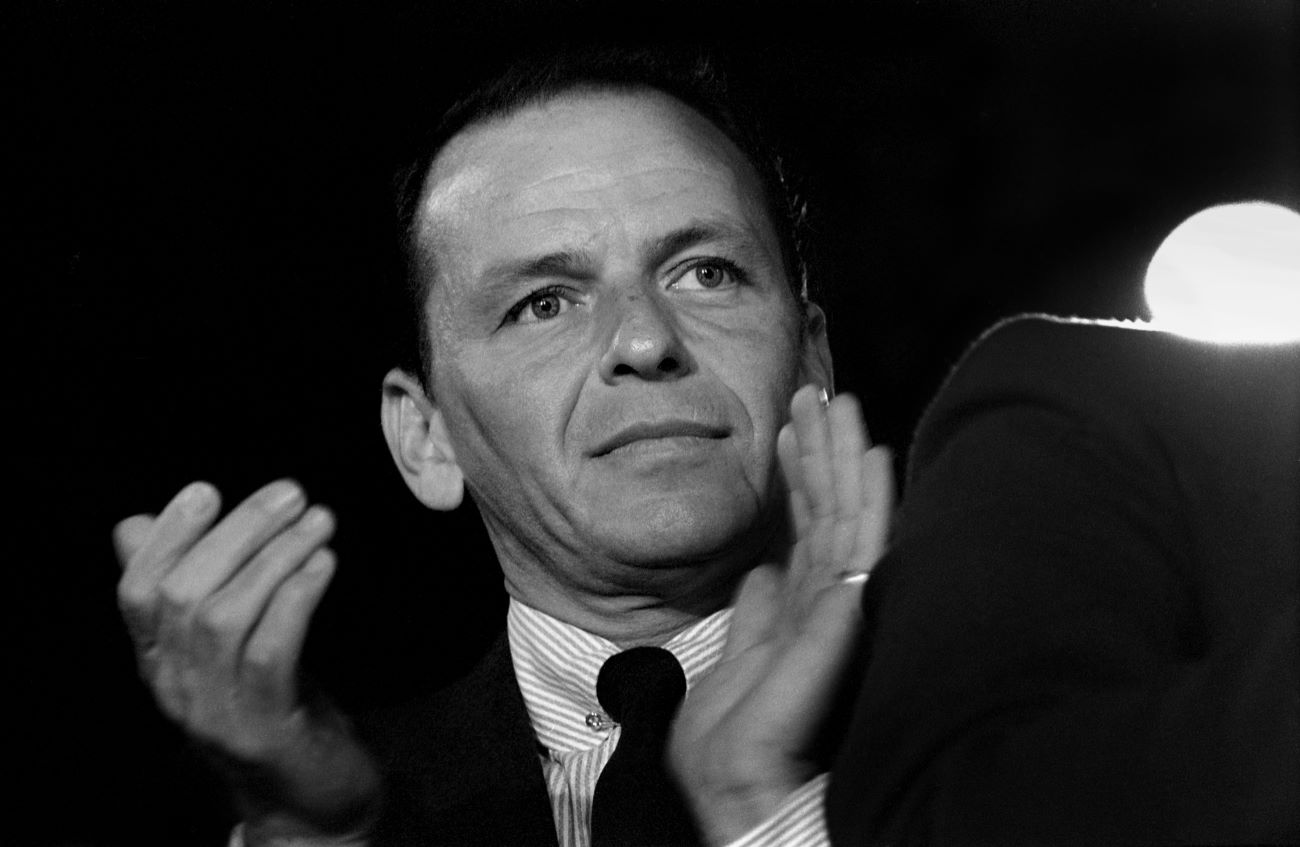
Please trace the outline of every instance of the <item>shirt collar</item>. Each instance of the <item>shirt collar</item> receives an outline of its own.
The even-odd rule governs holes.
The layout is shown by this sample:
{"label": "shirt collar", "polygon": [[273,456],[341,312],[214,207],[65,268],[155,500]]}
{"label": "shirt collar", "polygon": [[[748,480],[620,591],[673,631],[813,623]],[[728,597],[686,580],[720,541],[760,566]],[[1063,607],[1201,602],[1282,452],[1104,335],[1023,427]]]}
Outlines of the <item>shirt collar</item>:
{"label": "shirt collar", "polygon": [[[596,679],[605,660],[621,650],[615,643],[560,620],[511,598],[507,619],[507,633],[514,669],[532,725],[542,745],[553,752],[569,752],[591,748],[604,741],[609,727],[596,695]],[[711,614],[674,636],[662,646],[672,652],[682,665],[688,689],[720,659],[732,610],[726,609]],[[588,720],[589,715],[598,715],[606,721]]]}

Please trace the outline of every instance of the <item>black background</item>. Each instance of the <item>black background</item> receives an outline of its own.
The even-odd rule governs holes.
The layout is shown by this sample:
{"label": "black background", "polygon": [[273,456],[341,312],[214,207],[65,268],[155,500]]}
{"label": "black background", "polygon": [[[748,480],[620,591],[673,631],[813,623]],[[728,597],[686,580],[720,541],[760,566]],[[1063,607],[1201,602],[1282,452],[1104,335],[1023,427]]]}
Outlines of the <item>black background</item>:
{"label": "black background", "polygon": [[11,10],[6,62],[11,66],[7,211],[16,339],[9,395],[11,487],[6,615],[18,649],[6,690],[6,770],[19,781],[0,839],[15,844],[221,844],[230,814],[180,738],[155,715],[115,611],[110,526],[124,515],[157,509],[189,479],[208,478],[233,502],[274,476],[293,476],[338,513],[340,569],[308,642],[307,666],[350,708],[388,701],[461,671],[497,630],[504,602],[482,531],[472,511],[437,517],[420,509],[393,471],[378,429],[379,380],[391,362],[395,306],[388,292],[389,171],[421,116],[441,111],[471,71],[546,39],[646,35],[712,45],[727,58],[738,88],[756,94],[809,199],[840,387],[863,396],[874,437],[903,450],[916,417],[961,349],[996,318],[1022,311],[1139,318],[1143,266],[1168,229],[1204,205],[1256,197],[1300,208],[1296,2],[1059,2],[871,3],[850,14],[807,4],[555,3],[408,4],[393,12],[281,2],[256,5],[49,3]]}

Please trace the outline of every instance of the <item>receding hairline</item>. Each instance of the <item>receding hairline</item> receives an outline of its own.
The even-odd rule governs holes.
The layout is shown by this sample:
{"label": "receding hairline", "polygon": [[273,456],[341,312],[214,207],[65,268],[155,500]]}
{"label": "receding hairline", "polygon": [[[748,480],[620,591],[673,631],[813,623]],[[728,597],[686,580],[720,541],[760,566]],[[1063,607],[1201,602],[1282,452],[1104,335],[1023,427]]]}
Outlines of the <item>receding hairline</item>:
{"label": "receding hairline", "polygon": [[432,285],[437,268],[431,242],[436,237],[439,228],[428,212],[430,201],[439,185],[450,180],[473,180],[473,160],[455,159],[472,137],[509,123],[523,113],[559,102],[618,98],[657,101],[689,116],[693,125],[708,135],[699,136],[709,144],[711,153],[722,153],[716,157],[739,169],[735,175],[748,189],[761,210],[779,251],[780,247],[779,226],[767,201],[765,185],[759,165],[727,132],[705,113],[671,92],[643,82],[601,81],[583,81],[559,90],[540,92],[528,98],[472,120],[447,139],[430,161],[423,176],[411,228],[421,272],[431,274],[427,281]]}
{"label": "receding hairline", "polygon": [[812,281],[806,258],[806,203],[788,181],[785,162],[777,149],[769,143],[754,108],[757,101],[734,95],[724,70],[703,50],[680,51],[651,48],[611,48],[574,54],[566,49],[556,52],[549,49],[514,62],[490,79],[486,79],[442,114],[437,123],[428,125],[404,166],[395,173],[397,239],[404,268],[403,277],[414,340],[403,360],[425,380],[431,368],[429,297],[454,244],[445,240],[452,233],[439,233],[428,224],[426,202],[448,160],[446,155],[463,134],[512,116],[526,108],[586,92],[651,93],[694,112],[729,142],[724,148],[739,155],[757,177],[763,224],[775,231],[784,278],[797,303],[807,305]]}

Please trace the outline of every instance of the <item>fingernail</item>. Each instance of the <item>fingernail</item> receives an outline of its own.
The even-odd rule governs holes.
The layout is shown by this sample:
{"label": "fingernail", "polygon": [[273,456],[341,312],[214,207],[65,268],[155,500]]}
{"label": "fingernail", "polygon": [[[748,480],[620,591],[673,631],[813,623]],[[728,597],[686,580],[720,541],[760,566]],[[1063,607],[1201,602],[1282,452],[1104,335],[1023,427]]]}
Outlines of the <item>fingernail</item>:
{"label": "fingernail", "polygon": [[212,489],[207,483],[195,482],[184,488],[178,498],[179,505],[186,515],[195,516],[205,512],[212,500]]}
{"label": "fingernail", "polygon": [[303,572],[312,577],[320,577],[329,571],[333,564],[331,555],[327,554],[312,556],[303,567]]}
{"label": "fingernail", "polygon": [[302,516],[301,523],[304,529],[311,530],[319,529],[328,521],[328,511],[324,508],[320,506],[313,506]]}
{"label": "fingernail", "polygon": [[278,509],[286,507],[297,500],[302,496],[301,489],[295,483],[288,481],[281,481],[274,484],[268,492],[266,502],[268,507],[272,509]]}

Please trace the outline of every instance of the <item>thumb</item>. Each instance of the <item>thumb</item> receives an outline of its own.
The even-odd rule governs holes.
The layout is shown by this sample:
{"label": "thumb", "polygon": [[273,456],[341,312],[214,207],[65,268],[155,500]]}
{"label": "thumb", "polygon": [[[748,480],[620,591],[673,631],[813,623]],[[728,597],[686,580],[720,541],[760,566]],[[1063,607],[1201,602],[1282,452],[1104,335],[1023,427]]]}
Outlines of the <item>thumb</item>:
{"label": "thumb", "polygon": [[752,569],[744,578],[733,603],[733,610],[722,658],[725,662],[744,652],[770,635],[781,605],[782,574],[775,564],[765,564]]}

